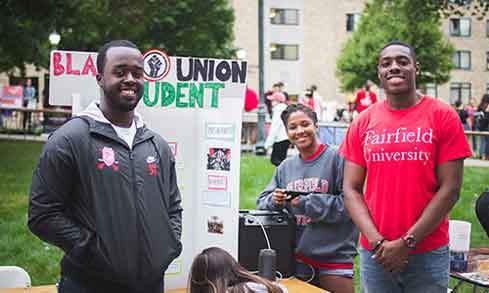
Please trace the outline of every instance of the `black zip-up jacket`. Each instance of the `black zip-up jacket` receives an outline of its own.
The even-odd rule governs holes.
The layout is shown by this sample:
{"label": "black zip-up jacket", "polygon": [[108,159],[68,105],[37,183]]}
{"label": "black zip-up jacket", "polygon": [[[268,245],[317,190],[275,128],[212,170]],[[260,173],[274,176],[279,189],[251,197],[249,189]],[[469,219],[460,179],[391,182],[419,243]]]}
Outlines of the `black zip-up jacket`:
{"label": "black zip-up jacket", "polygon": [[92,281],[96,280],[112,282],[126,288],[139,288],[143,285],[161,282],[164,273],[171,261],[181,253],[182,245],[180,241],[182,208],[180,192],[177,186],[174,158],[168,145],[162,137],[143,126],[137,129],[132,150],[119,138],[110,124],[101,122],[88,117],[78,117],[67,122],[50,137],[45,145],[37,168],[34,172],[30,195],[28,224],[31,231],[40,238],[61,248],[65,253],[61,265],[62,275],[72,275],[82,279]]}

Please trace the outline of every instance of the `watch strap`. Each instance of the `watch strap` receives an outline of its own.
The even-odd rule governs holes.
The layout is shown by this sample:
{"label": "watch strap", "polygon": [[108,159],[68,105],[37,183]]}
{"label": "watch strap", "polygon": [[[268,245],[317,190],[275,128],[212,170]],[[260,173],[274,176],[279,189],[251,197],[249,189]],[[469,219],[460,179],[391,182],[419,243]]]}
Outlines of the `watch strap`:
{"label": "watch strap", "polygon": [[411,234],[405,234],[402,238],[403,241],[406,246],[407,247],[411,249],[416,249],[416,246],[417,242],[415,236]]}

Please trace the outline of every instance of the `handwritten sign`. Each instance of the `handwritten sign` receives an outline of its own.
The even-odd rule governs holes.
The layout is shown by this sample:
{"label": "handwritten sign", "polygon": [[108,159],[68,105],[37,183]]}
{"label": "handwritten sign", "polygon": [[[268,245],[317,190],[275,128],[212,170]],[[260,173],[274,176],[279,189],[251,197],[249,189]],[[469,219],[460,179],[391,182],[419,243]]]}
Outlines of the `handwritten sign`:
{"label": "handwritten sign", "polygon": [[57,50],[51,52],[50,67],[50,76],[49,99],[51,105],[58,105],[63,106],[72,105],[72,101],[73,95],[79,95],[81,108],[85,108],[91,101],[100,97],[100,91],[96,79],[97,72],[96,63],[97,53],[92,52],[64,51]]}

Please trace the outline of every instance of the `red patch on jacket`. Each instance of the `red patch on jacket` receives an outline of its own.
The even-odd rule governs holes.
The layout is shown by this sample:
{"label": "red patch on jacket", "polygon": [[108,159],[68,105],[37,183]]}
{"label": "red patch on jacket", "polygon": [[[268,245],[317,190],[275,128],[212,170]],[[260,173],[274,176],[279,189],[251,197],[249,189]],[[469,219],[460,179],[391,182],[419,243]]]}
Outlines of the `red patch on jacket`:
{"label": "red patch on jacket", "polygon": [[110,147],[103,147],[101,151],[102,158],[98,158],[97,169],[101,170],[107,167],[111,168],[112,170],[116,172],[120,169],[119,168],[118,164],[120,163],[116,160],[116,152]]}
{"label": "red patch on jacket", "polygon": [[157,176],[157,167],[156,163],[152,163],[148,164],[148,170],[150,175],[153,176]]}

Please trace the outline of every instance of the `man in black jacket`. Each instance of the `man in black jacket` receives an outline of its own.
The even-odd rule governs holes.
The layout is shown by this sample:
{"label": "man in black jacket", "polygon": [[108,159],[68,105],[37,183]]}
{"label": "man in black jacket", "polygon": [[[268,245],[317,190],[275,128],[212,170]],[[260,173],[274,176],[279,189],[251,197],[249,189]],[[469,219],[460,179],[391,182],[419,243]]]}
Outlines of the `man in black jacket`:
{"label": "man in black jacket", "polygon": [[58,292],[164,292],[164,272],[168,266],[181,252],[181,199],[176,179],[174,158],[168,145],[162,137],[145,127],[141,118],[134,110],[142,96],[144,90],[142,54],[134,44],[128,41],[112,41],[100,48],[97,59],[97,81],[101,90],[101,100],[94,102],[84,111],[54,132],[44,147],[38,166],[34,174],[30,193],[28,226],[40,238],[61,248],[65,253],[61,263],[61,278]]}

